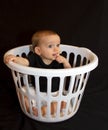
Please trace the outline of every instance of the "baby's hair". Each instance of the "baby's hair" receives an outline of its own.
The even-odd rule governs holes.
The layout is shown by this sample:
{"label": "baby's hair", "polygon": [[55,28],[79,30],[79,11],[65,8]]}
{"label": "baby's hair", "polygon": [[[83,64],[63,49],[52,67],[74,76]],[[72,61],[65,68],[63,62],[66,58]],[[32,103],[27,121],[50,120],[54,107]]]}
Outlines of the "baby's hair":
{"label": "baby's hair", "polygon": [[32,37],[31,42],[32,40],[32,49],[34,50],[35,47],[39,45],[40,40],[43,36],[54,35],[59,35],[57,33],[51,30],[41,30],[36,32],[35,32]]}

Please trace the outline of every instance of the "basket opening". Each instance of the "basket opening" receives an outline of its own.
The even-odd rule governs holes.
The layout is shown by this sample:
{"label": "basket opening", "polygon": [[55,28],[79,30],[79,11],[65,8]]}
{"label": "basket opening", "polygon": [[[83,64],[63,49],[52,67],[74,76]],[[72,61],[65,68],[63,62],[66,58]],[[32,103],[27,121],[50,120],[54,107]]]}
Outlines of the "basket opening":
{"label": "basket opening", "polygon": [[[80,54],[75,54],[74,52],[70,52],[62,51],[61,54],[63,56],[66,58],[67,58],[67,59],[71,65],[73,67],[71,68],[78,67],[91,63],[89,62],[91,62],[89,58]],[[28,53],[27,52],[23,52],[23,51],[19,54],[17,54],[15,55],[19,57],[20,56],[24,58],[27,58],[28,54],[33,53],[30,49]]]}

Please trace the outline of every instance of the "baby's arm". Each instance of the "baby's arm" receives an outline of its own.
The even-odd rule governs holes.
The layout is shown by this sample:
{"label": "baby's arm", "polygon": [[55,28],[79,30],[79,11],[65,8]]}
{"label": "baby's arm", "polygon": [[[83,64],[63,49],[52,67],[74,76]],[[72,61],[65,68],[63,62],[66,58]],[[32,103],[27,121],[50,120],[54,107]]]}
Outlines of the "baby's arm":
{"label": "baby's arm", "polygon": [[21,65],[29,66],[29,62],[26,58],[20,57],[15,56],[11,54],[8,54],[10,55],[6,55],[4,58],[4,62],[7,63],[9,63],[9,61],[12,61]]}
{"label": "baby's arm", "polygon": [[71,66],[69,62],[68,62],[66,58],[60,55],[59,54],[56,58],[56,61],[60,63],[63,63],[65,69],[66,68],[71,68]]}

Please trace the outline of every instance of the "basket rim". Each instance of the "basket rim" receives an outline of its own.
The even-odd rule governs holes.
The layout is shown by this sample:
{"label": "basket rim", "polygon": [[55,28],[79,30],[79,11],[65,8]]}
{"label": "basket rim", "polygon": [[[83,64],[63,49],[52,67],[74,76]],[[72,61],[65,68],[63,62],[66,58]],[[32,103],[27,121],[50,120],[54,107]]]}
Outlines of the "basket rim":
{"label": "basket rim", "polygon": [[[63,45],[63,44],[60,46],[69,46],[84,50],[86,50],[90,55],[91,53],[92,59],[93,60],[89,63],[85,65],[77,67],[70,68],[56,69],[49,69],[41,68],[37,68],[26,66],[21,65],[13,62],[11,60],[8,64],[4,63],[12,70],[14,70],[25,74],[36,75],[48,76],[52,76],[53,74],[53,77],[56,76],[62,75],[63,76],[65,72],[65,76],[75,75],[84,73],[89,72],[95,69],[98,65],[98,59],[97,55],[92,52],[92,51],[87,48],[83,47],[79,47],[70,45]],[[14,49],[17,49],[18,47],[11,49],[4,54],[4,57]],[[24,46],[20,46],[20,47],[31,46],[29,45],[22,45]]]}

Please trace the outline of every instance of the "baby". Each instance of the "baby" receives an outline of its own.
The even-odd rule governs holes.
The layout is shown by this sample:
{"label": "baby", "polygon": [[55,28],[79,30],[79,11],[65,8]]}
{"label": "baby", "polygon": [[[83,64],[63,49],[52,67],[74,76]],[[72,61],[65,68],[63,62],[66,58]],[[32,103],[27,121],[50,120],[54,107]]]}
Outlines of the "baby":
{"label": "baby", "polygon": [[[33,52],[28,54],[28,58],[18,57],[13,55],[9,55],[5,57],[4,62],[7,63],[10,61],[12,61],[19,64],[26,66],[28,66],[42,68],[58,69],[61,68],[71,68],[71,66],[69,62],[68,62],[66,58],[65,58],[61,55],[60,54],[60,36],[56,33],[54,31],[48,30],[41,30],[43,31],[39,31],[33,34],[32,39],[32,48]],[[45,83],[43,85],[41,84],[40,85],[40,91],[43,92],[47,92],[47,90],[45,86],[46,85],[45,80],[46,79],[39,79],[42,80],[39,82],[41,83]],[[57,102],[52,102],[51,105],[51,114],[54,114],[56,112],[57,108]],[[46,114],[47,106],[48,105],[44,105],[41,107],[42,115],[44,116]],[[54,84],[53,83],[52,89],[52,93],[58,91],[58,85]],[[25,97],[25,105],[28,111],[29,111],[29,105],[27,97]],[[66,102],[62,101],[61,104],[61,110],[66,108]],[[32,108],[34,115],[38,116],[38,110],[34,107]],[[55,84],[55,81],[54,82]]]}

